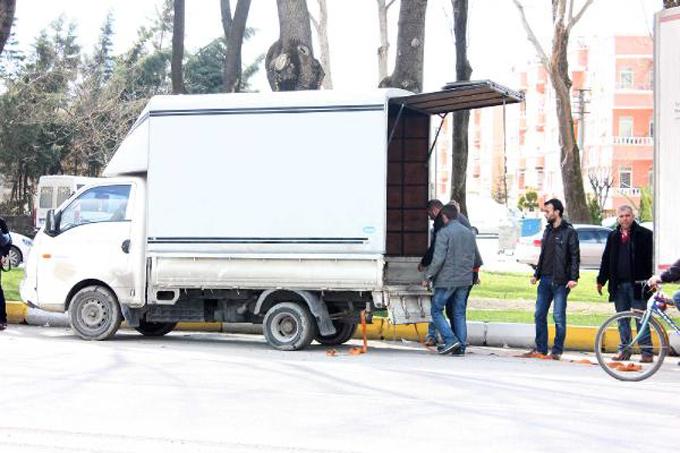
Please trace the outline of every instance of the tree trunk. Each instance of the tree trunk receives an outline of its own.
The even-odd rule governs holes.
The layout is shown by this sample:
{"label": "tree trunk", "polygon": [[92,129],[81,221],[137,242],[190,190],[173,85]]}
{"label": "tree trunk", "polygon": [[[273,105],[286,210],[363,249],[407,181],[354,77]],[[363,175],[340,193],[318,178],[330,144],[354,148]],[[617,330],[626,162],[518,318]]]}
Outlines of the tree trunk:
{"label": "tree trunk", "polygon": [[572,82],[569,77],[569,73],[567,57],[567,50],[569,38],[569,30],[563,23],[558,21],[555,25],[549,75],[556,94],[556,108],[557,112],[561,163],[561,172],[563,184],[566,209],[572,222],[579,223],[590,223],[591,219],[587,206],[580,161],[580,154],[575,137],[570,95]]}
{"label": "tree trunk", "polygon": [[310,18],[305,0],[277,0],[279,19],[280,37],[268,50],[265,61],[267,77],[273,91],[287,91],[317,89],[321,86],[324,74],[321,64],[314,58],[312,44]]}
{"label": "tree trunk", "polygon": [[230,0],[220,0],[221,13],[221,17],[224,34],[225,38],[229,37],[232,21],[232,17],[231,13]]}
{"label": "tree trunk", "polygon": [[238,0],[233,19],[229,27],[229,33],[226,37],[226,52],[224,72],[224,86],[225,92],[238,92],[241,84],[241,51],[251,0]]}
{"label": "tree trunk", "polygon": [[10,36],[11,29],[13,22],[15,11],[15,0],[0,0],[0,54],[2,54],[3,49],[6,43]]}
{"label": "tree trunk", "polygon": [[317,22],[312,15],[310,16],[316,31],[321,54],[321,64],[325,74],[322,84],[324,89],[333,89],[331,71],[330,54],[328,36],[328,16],[326,0],[317,0],[319,7],[319,18]]}
{"label": "tree trunk", "polygon": [[379,81],[384,80],[388,75],[387,70],[389,46],[388,33],[387,14],[390,6],[393,4],[394,0],[391,0],[387,5],[385,0],[377,0],[380,38],[380,45],[377,52],[378,56]]}
{"label": "tree trunk", "polygon": [[391,87],[405,89],[416,93],[422,91],[423,79],[424,46],[425,24],[425,16],[427,4],[427,0],[410,0],[401,2],[398,27],[397,52],[394,72],[380,82],[380,87]]}
{"label": "tree trunk", "polygon": [[[469,110],[453,112],[452,147],[451,198],[459,203],[461,212],[467,215],[466,196],[466,182],[468,162],[468,140]],[[451,0],[453,8],[456,60],[456,81],[469,81],[472,71],[470,64],[467,58],[467,30],[468,0]]]}
{"label": "tree trunk", "polygon": [[172,49],[171,74],[173,94],[181,94],[185,93],[182,65],[184,53],[185,0],[174,0],[174,13],[173,26]]}

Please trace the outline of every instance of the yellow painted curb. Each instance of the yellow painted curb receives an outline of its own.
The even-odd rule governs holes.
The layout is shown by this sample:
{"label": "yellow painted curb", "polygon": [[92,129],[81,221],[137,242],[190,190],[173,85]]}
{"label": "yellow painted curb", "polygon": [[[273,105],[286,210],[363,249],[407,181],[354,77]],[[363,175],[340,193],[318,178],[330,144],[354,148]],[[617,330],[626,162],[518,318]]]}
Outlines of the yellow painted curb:
{"label": "yellow painted curb", "polygon": [[215,332],[222,332],[222,322],[180,322],[174,330],[185,331],[192,331]]}
{"label": "yellow painted curb", "polygon": [[587,351],[594,351],[595,337],[598,329],[597,327],[581,326],[571,326],[567,325],[567,333],[565,341],[565,348],[569,349]]}
{"label": "yellow painted curb", "polygon": [[7,319],[9,323],[16,324],[25,323],[28,310],[28,306],[22,302],[12,301],[6,301],[6,307]]}

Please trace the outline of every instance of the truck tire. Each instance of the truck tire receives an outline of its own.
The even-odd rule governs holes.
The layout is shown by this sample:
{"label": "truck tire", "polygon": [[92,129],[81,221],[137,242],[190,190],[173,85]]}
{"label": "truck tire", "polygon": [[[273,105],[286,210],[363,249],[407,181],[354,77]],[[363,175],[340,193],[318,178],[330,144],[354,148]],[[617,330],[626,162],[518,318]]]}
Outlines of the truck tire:
{"label": "truck tire", "polygon": [[331,346],[343,344],[350,340],[356,329],[357,324],[353,322],[343,321],[333,321],[336,331],[335,335],[323,336],[317,334],[315,338],[316,341],[323,345]]}
{"label": "truck tire", "polygon": [[308,308],[297,303],[287,302],[283,302],[275,305],[268,310],[264,318],[263,325],[263,330],[265,338],[269,345],[279,350],[288,351],[299,350],[308,346],[312,341],[317,330],[315,321]]}
{"label": "truck tire", "polygon": [[101,286],[88,286],[77,292],[72,299],[68,311],[69,320],[71,327],[78,336],[86,340],[105,340],[112,337],[117,331],[123,319],[120,307],[114,294],[109,290]]}
{"label": "truck tire", "polygon": [[144,320],[140,320],[139,326],[134,329],[145,336],[158,337],[163,336],[175,329],[177,322],[149,322]]}

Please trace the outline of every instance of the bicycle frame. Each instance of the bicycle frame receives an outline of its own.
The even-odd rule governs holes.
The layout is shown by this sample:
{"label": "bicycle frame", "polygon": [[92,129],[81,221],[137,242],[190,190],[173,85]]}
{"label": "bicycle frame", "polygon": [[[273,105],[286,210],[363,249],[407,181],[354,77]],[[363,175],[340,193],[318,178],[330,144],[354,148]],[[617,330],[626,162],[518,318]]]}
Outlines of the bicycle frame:
{"label": "bicycle frame", "polygon": [[650,318],[655,314],[662,318],[668,326],[672,327],[680,335],[680,328],[665,311],[662,310],[657,307],[657,303],[661,302],[664,303],[668,303],[663,297],[660,286],[658,292],[652,295],[647,302],[647,306],[642,318],[640,328],[635,338],[631,342],[630,344],[635,344],[640,341],[641,338],[645,333],[649,323]]}

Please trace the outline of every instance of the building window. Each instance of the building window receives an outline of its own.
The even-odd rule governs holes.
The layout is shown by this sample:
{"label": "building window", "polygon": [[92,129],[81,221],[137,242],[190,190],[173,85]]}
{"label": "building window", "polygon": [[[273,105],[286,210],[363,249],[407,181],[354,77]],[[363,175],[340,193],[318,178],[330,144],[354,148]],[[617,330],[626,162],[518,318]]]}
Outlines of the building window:
{"label": "building window", "polygon": [[537,168],[536,172],[537,176],[537,189],[538,191],[542,191],[544,186],[544,172],[543,168]]}
{"label": "building window", "polygon": [[619,87],[623,89],[629,89],[633,87],[633,70],[630,68],[625,68],[620,71],[619,76]]}
{"label": "building window", "polygon": [[619,172],[619,188],[632,188],[632,169],[629,167],[620,167]]}
{"label": "building window", "polygon": [[633,132],[634,128],[633,117],[621,117],[619,120],[619,136],[624,137],[631,137],[635,134]]}
{"label": "building window", "polygon": [[649,137],[654,137],[654,123],[655,122],[651,121],[649,123]]}

